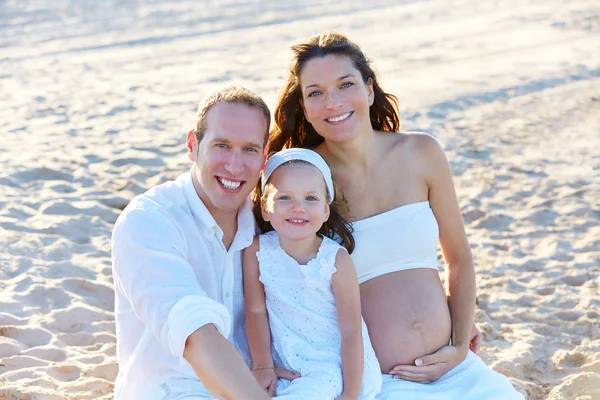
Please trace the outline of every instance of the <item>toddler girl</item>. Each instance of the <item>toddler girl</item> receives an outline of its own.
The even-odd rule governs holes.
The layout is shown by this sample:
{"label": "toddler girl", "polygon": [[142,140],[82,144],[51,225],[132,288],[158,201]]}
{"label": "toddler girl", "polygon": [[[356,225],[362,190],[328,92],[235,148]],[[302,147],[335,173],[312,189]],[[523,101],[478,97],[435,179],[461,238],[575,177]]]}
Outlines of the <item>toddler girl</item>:
{"label": "toddler girl", "polygon": [[[314,151],[295,148],[281,151],[273,155],[266,164],[261,177],[260,216],[267,228],[244,253],[244,287],[246,306],[247,335],[253,362],[253,373],[263,387],[278,399],[293,400],[374,399],[381,386],[381,373],[361,313],[358,281],[354,265],[348,253],[353,250],[354,242],[346,222],[334,203],[334,189],[329,168],[323,159]],[[291,381],[277,379],[274,369],[275,365],[300,373],[301,377]],[[338,237],[348,250],[338,244],[332,237]]]}

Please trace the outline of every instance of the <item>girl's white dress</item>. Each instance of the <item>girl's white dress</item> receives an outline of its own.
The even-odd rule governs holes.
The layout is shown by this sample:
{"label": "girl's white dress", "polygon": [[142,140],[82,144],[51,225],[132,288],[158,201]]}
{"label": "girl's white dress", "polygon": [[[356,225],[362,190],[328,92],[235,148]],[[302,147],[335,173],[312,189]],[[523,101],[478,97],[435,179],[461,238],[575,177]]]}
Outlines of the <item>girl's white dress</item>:
{"label": "girl's white dress", "polygon": [[[339,248],[345,250],[336,242],[324,236],[316,257],[304,265],[300,265],[280,247],[278,235],[274,230],[259,236],[260,248],[257,255],[259,261],[260,279],[264,286],[273,346],[273,356],[276,364],[301,374],[301,378],[290,381],[280,379],[277,388],[277,399],[320,400],[333,400],[342,394],[343,387],[341,352],[341,339],[336,306],[331,284],[332,275],[336,272],[335,261]],[[362,331],[364,347],[364,370],[360,400],[374,399],[381,388],[382,378],[379,365],[370,342],[366,326],[363,320]]]}

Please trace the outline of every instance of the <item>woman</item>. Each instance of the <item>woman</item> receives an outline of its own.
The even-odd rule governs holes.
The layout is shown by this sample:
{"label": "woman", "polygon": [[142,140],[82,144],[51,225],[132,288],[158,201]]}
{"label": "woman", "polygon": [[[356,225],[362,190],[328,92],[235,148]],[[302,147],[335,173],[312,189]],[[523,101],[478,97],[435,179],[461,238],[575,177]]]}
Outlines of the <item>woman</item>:
{"label": "woman", "polygon": [[[522,399],[505,377],[487,368],[469,349],[475,302],[475,277],[471,253],[466,237],[448,162],[439,144],[430,135],[400,133],[396,98],[382,90],[368,60],[357,45],[338,33],[326,33],[294,46],[290,72],[275,109],[275,126],[269,138],[269,152],[288,147],[304,147],[314,149],[328,162],[337,186],[345,197],[352,217],[356,247],[352,257],[356,266],[360,284],[362,312],[384,376],[383,389],[379,399],[424,399],[428,398],[459,399]],[[447,296],[438,274],[436,251],[438,237],[448,269],[448,291]]]}

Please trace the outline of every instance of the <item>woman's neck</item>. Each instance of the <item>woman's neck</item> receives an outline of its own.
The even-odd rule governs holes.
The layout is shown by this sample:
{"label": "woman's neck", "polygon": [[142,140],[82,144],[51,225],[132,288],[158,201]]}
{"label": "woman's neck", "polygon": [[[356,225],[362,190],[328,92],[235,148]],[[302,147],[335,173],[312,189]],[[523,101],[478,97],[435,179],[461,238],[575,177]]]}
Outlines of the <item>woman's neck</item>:
{"label": "woman's neck", "polygon": [[369,170],[374,163],[376,163],[377,158],[376,143],[376,133],[371,129],[370,131],[362,134],[350,140],[342,142],[335,142],[327,141],[323,142],[325,157],[329,163],[341,168],[348,169],[352,169]]}

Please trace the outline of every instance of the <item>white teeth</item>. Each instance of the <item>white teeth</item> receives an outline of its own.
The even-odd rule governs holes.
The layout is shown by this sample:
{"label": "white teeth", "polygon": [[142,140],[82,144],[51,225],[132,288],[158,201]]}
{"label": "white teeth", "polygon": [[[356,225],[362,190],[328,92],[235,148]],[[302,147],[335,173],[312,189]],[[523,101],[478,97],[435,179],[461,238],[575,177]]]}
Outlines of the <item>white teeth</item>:
{"label": "white teeth", "polygon": [[221,182],[223,186],[229,189],[237,189],[241,184],[241,182],[235,181],[231,181],[223,178],[219,178],[220,183]]}
{"label": "white teeth", "polygon": [[327,121],[332,122],[338,122],[343,120],[347,118],[351,115],[350,111],[349,113],[344,114],[338,117],[332,118],[327,119]]}
{"label": "white teeth", "polygon": [[296,223],[302,223],[306,222],[306,220],[290,219],[291,222]]}

